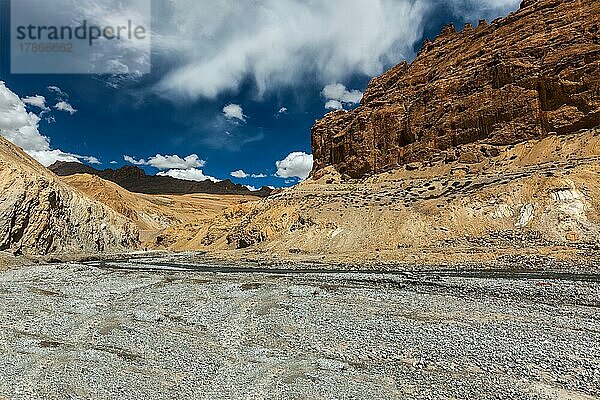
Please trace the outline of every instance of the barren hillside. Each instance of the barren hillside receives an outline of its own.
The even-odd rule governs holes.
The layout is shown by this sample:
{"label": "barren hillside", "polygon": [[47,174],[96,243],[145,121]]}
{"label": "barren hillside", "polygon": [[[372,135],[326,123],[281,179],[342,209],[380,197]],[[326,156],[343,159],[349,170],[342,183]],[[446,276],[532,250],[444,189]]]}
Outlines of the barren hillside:
{"label": "barren hillside", "polygon": [[312,179],[260,202],[249,212],[235,214],[240,209],[232,209],[198,233],[194,243],[203,243],[210,249],[249,249],[260,254],[294,254],[331,259],[398,260],[434,252],[448,259],[461,252],[524,251],[547,250],[557,247],[574,250],[599,247],[600,238],[600,130],[565,136],[554,136],[503,148],[498,155],[475,163],[455,162],[448,164],[440,162],[412,164],[408,167],[358,180],[343,177],[332,168],[323,171],[319,179]]}
{"label": "barren hillside", "polygon": [[153,195],[134,193],[130,192],[116,184],[94,175],[82,174],[60,177],[61,180],[107,206],[135,223],[140,230],[142,243],[147,248],[166,249],[177,247],[177,243],[181,241],[187,242],[205,223],[221,213],[228,207],[243,203],[257,201],[259,197],[238,195],[193,194],[187,195]]}
{"label": "barren hillside", "polygon": [[114,252],[135,249],[138,245],[138,231],[135,225],[119,214],[65,184],[40,164],[8,141],[0,137],[0,250],[14,254],[41,255],[60,253],[85,253]]}

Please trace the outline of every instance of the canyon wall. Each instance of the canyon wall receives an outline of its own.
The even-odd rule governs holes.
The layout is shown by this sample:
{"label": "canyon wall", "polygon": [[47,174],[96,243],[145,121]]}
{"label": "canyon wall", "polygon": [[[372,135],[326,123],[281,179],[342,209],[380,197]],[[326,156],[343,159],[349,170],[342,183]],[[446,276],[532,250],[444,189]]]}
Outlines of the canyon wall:
{"label": "canyon wall", "polygon": [[[459,159],[478,161],[494,152],[494,146],[513,144],[554,134],[566,134],[600,125],[600,0],[524,0],[519,10],[489,24],[482,20],[477,27],[468,25],[459,33],[450,25],[432,42],[427,40],[412,64],[404,62],[371,81],[358,108],[347,112],[343,110],[329,113],[312,128],[312,144],[315,161],[313,175],[330,165],[355,179],[417,161],[453,161]],[[477,142],[485,145],[474,155],[471,148],[467,154],[461,146]]]}

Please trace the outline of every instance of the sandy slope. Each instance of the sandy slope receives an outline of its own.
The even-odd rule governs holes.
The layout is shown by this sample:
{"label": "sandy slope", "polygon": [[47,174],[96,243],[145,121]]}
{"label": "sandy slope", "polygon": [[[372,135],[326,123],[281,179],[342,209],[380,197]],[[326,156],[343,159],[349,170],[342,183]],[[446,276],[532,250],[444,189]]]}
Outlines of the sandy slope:
{"label": "sandy slope", "polygon": [[231,210],[200,231],[192,247],[201,242],[208,249],[220,250],[236,248],[248,248],[264,254],[300,254],[305,257],[347,255],[356,259],[400,259],[407,253],[429,252],[434,248],[451,254],[460,249],[474,247],[494,249],[527,249],[558,246],[569,248],[593,247],[600,245],[600,131],[590,131],[568,136],[556,136],[503,148],[498,156],[470,164],[459,162],[415,165],[362,180],[344,179],[331,168],[317,177],[260,202],[237,221],[231,216],[236,210]]}
{"label": "sandy slope", "polygon": [[150,195],[133,193],[126,190],[114,183],[92,175],[80,174],[59,178],[64,182],[103,203],[135,223],[140,228],[142,241],[147,248],[172,248],[179,240],[189,241],[188,235],[193,235],[205,223],[221,213],[228,207],[241,203],[258,200],[252,196],[199,194],[185,195]]}

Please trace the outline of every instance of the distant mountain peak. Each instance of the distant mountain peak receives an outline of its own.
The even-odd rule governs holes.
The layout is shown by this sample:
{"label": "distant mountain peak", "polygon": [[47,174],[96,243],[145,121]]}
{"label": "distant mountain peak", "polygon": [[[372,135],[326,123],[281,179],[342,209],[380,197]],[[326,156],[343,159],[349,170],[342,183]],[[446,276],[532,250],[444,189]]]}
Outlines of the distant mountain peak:
{"label": "distant mountain peak", "polygon": [[115,169],[98,170],[89,166],[76,162],[65,162],[59,161],[47,168],[59,176],[69,176],[79,174],[95,175],[115,183],[132,192],[148,194],[161,194],[178,195],[204,193],[209,194],[253,195],[259,197],[268,197],[273,189],[264,187],[258,191],[252,191],[242,185],[236,184],[228,179],[220,182],[204,181],[189,181],[165,176],[147,175],[144,170],[136,166],[130,165]]}

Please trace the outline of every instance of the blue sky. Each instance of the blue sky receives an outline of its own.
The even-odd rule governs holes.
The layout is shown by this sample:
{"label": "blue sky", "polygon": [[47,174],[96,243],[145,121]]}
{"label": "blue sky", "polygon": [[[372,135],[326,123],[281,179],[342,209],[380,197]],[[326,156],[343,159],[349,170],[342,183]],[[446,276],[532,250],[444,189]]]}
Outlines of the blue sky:
{"label": "blue sky", "polygon": [[[442,26],[452,22],[461,27],[466,21],[475,22],[480,18],[494,18],[518,7],[518,1],[457,0],[448,2],[416,1],[357,0],[349,3],[348,10],[331,11],[321,0],[306,0],[315,10],[304,16],[290,8],[299,7],[300,0],[280,0],[277,7],[290,2],[289,8],[270,8],[252,17],[243,9],[251,3],[231,0],[218,2],[179,0],[177,6],[168,10],[164,4],[153,3],[152,28],[157,30],[153,42],[150,74],[129,76],[91,75],[11,75],[8,0],[2,0],[0,77],[8,89],[21,98],[42,95],[51,110],[43,114],[38,124],[39,133],[49,138],[51,148],[74,154],[96,157],[101,163],[96,168],[113,168],[129,164],[124,159],[125,155],[148,161],[154,155],[177,155],[182,158],[196,153],[203,162],[193,165],[206,175],[258,187],[265,185],[287,186],[297,182],[298,178],[278,177],[276,162],[295,152],[310,154],[310,127],[327,112],[323,88],[331,84],[342,84],[349,90],[364,91],[371,77],[407,58],[412,58],[425,37],[434,38]],[[198,31],[193,14],[197,3],[219,7],[210,23],[210,29]],[[379,24],[370,22],[358,28],[358,36],[352,38],[352,20],[358,16],[368,19],[397,12],[399,21]],[[225,115],[223,108],[231,104],[240,106],[244,116]],[[53,107],[62,99],[78,111],[71,113]],[[285,31],[298,20],[306,25],[308,32]],[[235,179],[230,172],[244,170],[250,176]],[[68,95],[57,96],[48,86],[57,86]],[[140,165],[151,175],[160,170],[149,165]],[[390,37],[389,42],[377,49],[372,43],[381,43],[383,37]],[[182,22],[175,27],[164,22],[171,18]],[[40,113],[40,109],[28,104],[27,112]],[[382,14],[372,14],[368,9],[380,6]],[[345,108],[352,108],[356,105],[346,101]],[[404,8],[395,9],[399,3],[406,3]],[[55,119],[50,123],[46,120],[50,115]],[[284,34],[293,35],[282,40]],[[254,4],[271,2],[262,0]]]}

